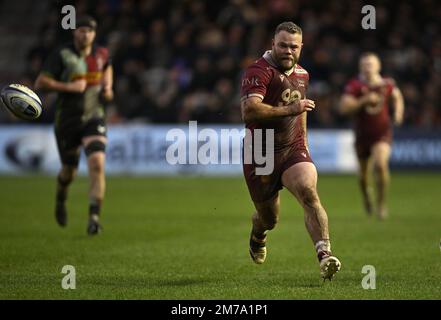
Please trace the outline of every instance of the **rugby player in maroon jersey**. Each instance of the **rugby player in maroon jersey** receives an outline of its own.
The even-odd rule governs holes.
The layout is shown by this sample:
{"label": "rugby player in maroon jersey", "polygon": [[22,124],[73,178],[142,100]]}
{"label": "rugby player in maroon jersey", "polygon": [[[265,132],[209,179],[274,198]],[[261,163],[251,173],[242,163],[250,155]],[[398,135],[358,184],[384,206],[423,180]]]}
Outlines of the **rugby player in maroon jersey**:
{"label": "rugby player in maroon jersey", "polygon": [[[306,121],[307,113],[315,109],[315,102],[306,98],[305,93],[308,85],[309,75],[298,63],[302,47],[302,29],[292,22],[283,22],[276,28],[271,49],[245,70],[241,85],[241,110],[243,120],[253,136],[256,129],[274,129],[274,171],[268,175],[258,175],[255,170],[260,166],[254,162],[243,164],[243,171],[248,188],[256,210],[252,217],[252,226],[249,251],[254,262],[260,264],[264,262],[266,257],[267,232],[275,227],[278,220],[280,203],[279,190],[286,187],[300,203],[304,210],[305,225],[314,244],[320,265],[321,276],[325,279],[331,279],[340,268],[342,263],[331,253],[327,214],[320,201],[317,191],[317,170],[310,157],[306,135]],[[245,139],[244,146],[244,153],[252,149]]]}
{"label": "rugby player in maroon jersey", "polygon": [[[347,84],[340,103],[341,114],[354,115],[355,148],[359,164],[359,183],[361,188],[365,209],[368,215],[376,213],[378,218],[385,219],[388,214],[386,198],[390,178],[389,173],[389,161],[391,150],[393,124],[400,125],[403,120],[404,105],[402,95],[393,79],[382,77],[380,73],[381,65],[379,57],[375,53],[367,52],[360,56],[359,67],[360,73],[358,77],[350,80]],[[376,189],[376,207],[374,208],[369,185],[369,178],[372,166]]]}

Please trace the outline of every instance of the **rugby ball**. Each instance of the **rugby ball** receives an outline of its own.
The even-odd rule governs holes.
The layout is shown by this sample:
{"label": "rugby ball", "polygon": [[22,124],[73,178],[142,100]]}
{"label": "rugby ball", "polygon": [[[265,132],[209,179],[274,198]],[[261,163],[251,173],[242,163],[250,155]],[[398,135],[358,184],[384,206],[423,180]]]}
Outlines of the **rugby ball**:
{"label": "rugby ball", "polygon": [[41,116],[42,110],[42,104],[40,98],[32,90],[25,86],[20,84],[10,84],[2,89],[0,96],[2,101],[5,106],[12,114],[21,119],[28,120],[32,120],[36,119]]}

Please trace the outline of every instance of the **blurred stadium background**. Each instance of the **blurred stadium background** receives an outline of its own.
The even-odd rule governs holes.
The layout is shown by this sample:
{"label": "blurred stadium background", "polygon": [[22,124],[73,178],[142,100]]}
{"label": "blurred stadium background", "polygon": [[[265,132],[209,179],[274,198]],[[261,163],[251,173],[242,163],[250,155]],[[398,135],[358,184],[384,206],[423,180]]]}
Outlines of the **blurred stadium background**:
{"label": "blurred stadium background", "polygon": [[[40,3],[25,0],[19,2],[1,1],[0,85],[17,82],[32,86],[46,56],[55,46],[70,40],[71,33],[61,28],[61,8],[66,4],[74,4],[77,12],[92,14],[99,22],[97,42],[109,47],[115,70],[115,101],[107,107],[108,121],[111,125],[130,125],[187,124],[189,120],[197,120],[199,124],[241,126],[238,85],[242,70],[271,46],[272,29],[282,20],[293,20],[303,28],[305,45],[300,62],[309,72],[311,79],[308,96],[317,101],[318,109],[309,116],[308,125],[314,129],[347,129],[351,127],[350,119],[340,116],[337,111],[337,103],[346,82],[357,73],[357,63],[360,52],[371,50],[379,54],[383,63],[383,74],[395,78],[403,93],[406,107],[404,127],[395,134],[397,138],[392,159],[392,167],[410,167],[441,168],[441,145],[434,131],[439,130],[441,123],[441,37],[439,21],[441,6],[438,1],[426,0],[418,4],[412,1],[371,1],[376,9],[376,30],[363,30],[360,26],[362,1],[254,1],[236,0],[215,2],[156,0],[134,1],[102,0],[98,1],[44,1]],[[345,137],[336,139],[337,145],[328,140],[329,134],[319,135],[322,139],[311,139],[313,154],[320,170],[329,170],[330,162],[336,162],[338,171],[354,171],[355,166],[348,133],[344,133]],[[138,138],[112,131],[128,145],[154,140],[152,150],[164,149],[163,145],[155,144],[156,129],[152,130]],[[54,95],[44,95],[44,112],[37,124],[51,124],[54,116]],[[57,154],[50,150],[51,159],[26,159],[36,169],[44,172],[57,163]],[[8,132],[8,125],[24,124],[3,110],[0,114],[2,133]],[[121,162],[121,147],[117,145],[115,153],[111,142],[109,165],[112,174],[112,154]],[[346,159],[338,159],[331,146],[345,150]],[[155,151],[144,155],[144,159],[155,161]],[[13,166],[4,167],[0,171],[14,170]],[[45,136],[36,135],[40,141],[46,142]],[[147,168],[146,173],[159,171]]]}
{"label": "blurred stadium background", "polygon": [[[403,1],[232,0],[228,1],[167,0],[15,1],[0,0],[0,86],[14,82],[32,86],[46,56],[56,46],[70,39],[70,32],[61,29],[61,6],[73,3],[78,13],[89,13],[98,19],[97,42],[110,48],[115,72],[115,101],[107,107],[109,130],[108,172],[115,175],[108,178],[109,189],[104,210],[104,234],[92,244],[85,239],[86,199],[86,179],[80,177],[69,199],[72,213],[71,228],[59,230],[52,218],[54,187],[53,175],[59,166],[52,133],[54,95],[43,95],[44,109],[42,117],[34,123],[24,123],[0,109],[0,271],[0,298],[269,298],[273,299],[312,298],[441,298],[436,288],[441,273],[438,244],[441,234],[439,193],[441,189],[441,4],[438,0]],[[291,20],[303,27],[305,44],[300,63],[310,74],[309,98],[316,100],[317,110],[308,118],[312,155],[320,171],[331,173],[320,177],[319,188],[331,218],[331,234],[345,266],[335,285],[323,288],[316,284],[315,257],[303,226],[300,208],[284,193],[283,221],[274,235],[268,264],[256,271],[247,257],[247,238],[252,207],[238,164],[227,168],[194,166],[171,167],[164,162],[165,132],[172,127],[186,127],[191,119],[211,128],[242,128],[238,93],[241,71],[270,47],[273,28],[283,20]],[[365,50],[378,52],[383,62],[383,74],[396,79],[405,99],[405,119],[403,127],[396,130],[392,157],[391,220],[378,225],[364,218],[357,189],[350,120],[337,114],[337,103],[347,80],[356,75],[358,55]],[[60,292],[60,270],[65,263],[79,266],[84,288],[73,293]],[[383,288],[372,294],[360,288],[360,269],[365,264],[373,264],[383,272],[378,285]],[[376,7],[376,30],[363,30],[360,25],[364,3]],[[396,261],[403,256],[410,261],[418,261],[411,278]],[[16,194],[29,194],[29,202],[16,198]],[[185,252],[176,247],[176,242],[186,247]],[[311,268],[302,269],[293,259]],[[232,241],[225,246],[225,237]],[[168,178],[151,177],[160,174]]]}
{"label": "blurred stadium background", "polygon": [[[382,57],[383,73],[396,79],[404,94],[406,103],[406,127],[433,128],[441,125],[441,78],[441,35],[439,21],[441,6],[437,0],[411,1],[369,1],[377,9],[377,30],[363,30],[360,25],[362,1],[291,1],[285,0],[263,1],[195,1],[149,0],[43,1],[39,3],[24,0],[19,2],[1,1],[1,29],[2,35],[0,63],[2,85],[14,79],[31,86],[46,56],[53,47],[70,38],[70,32],[61,29],[61,8],[65,3],[74,4],[78,13],[90,13],[99,20],[98,42],[108,46],[112,54],[116,77],[115,90],[118,98],[109,109],[109,122],[114,123],[133,121],[157,123],[173,123],[194,120],[209,123],[239,123],[238,102],[238,80],[242,69],[256,59],[269,47],[274,27],[283,20],[293,20],[303,28],[305,45],[300,63],[311,73],[310,96],[318,101],[319,109],[310,118],[309,126],[330,128],[347,126],[348,122],[336,113],[335,105],[346,81],[357,72],[357,58],[362,51],[374,50]],[[48,101],[42,122],[51,122],[53,114]],[[2,112],[0,118],[3,123],[14,122]]]}

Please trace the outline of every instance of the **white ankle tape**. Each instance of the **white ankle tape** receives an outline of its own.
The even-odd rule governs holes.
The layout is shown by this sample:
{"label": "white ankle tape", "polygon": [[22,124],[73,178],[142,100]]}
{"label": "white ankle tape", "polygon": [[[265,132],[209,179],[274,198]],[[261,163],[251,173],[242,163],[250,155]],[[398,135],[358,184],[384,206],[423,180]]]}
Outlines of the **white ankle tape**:
{"label": "white ankle tape", "polygon": [[331,245],[329,240],[320,240],[315,244],[315,248],[317,252],[324,251],[331,251]]}

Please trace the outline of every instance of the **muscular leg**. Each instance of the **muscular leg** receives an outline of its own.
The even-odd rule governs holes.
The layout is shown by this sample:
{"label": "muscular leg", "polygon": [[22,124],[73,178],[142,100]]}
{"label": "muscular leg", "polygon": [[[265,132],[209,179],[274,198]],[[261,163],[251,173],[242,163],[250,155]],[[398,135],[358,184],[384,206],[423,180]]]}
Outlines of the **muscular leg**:
{"label": "muscular leg", "polygon": [[[95,227],[99,228],[98,222],[101,206],[104,198],[105,190],[105,175],[104,171],[105,163],[105,154],[104,150],[100,150],[100,144],[106,144],[106,138],[102,136],[88,136],[83,139],[83,144],[86,149],[89,178],[89,211],[90,219],[95,222]],[[89,234],[96,234],[99,230],[90,230]]]}
{"label": "muscular leg", "polygon": [[372,215],[373,210],[370,190],[369,183],[369,177],[371,161],[370,158],[358,158],[359,166],[359,170],[358,175],[359,183],[363,199],[363,201],[366,212],[369,216]]}
{"label": "muscular leg", "polygon": [[377,204],[377,214],[380,219],[386,219],[388,214],[386,201],[387,199],[387,193],[390,179],[389,168],[389,161],[391,149],[389,144],[385,142],[379,142],[372,147],[372,151],[374,174],[375,182],[376,186]]}
{"label": "muscular leg", "polygon": [[328,218],[327,214],[320,201],[317,191],[317,172],[313,163],[307,162],[302,162],[294,165],[287,169],[282,175],[282,183],[297,199],[304,209],[304,213],[305,225],[314,244],[320,264],[321,274],[324,279],[331,279],[340,268],[341,264],[339,260],[331,254],[331,246],[329,238]]}
{"label": "muscular leg", "polygon": [[307,162],[301,162],[292,166],[285,171],[282,176],[282,183],[297,199],[304,209],[304,214],[305,224],[312,240],[315,244],[319,241],[324,241],[329,242],[328,218],[326,212],[321,203],[316,189],[317,179],[317,172],[314,164]]}
{"label": "muscular leg", "polygon": [[262,202],[254,202],[256,210],[252,217],[252,229],[250,239],[250,254],[255,263],[259,264],[263,263],[266,257],[266,235],[268,231],[273,229],[277,223],[279,216],[280,198],[278,194],[270,199],[266,201]]}

